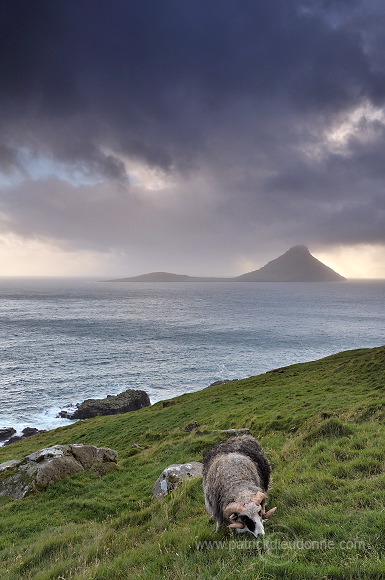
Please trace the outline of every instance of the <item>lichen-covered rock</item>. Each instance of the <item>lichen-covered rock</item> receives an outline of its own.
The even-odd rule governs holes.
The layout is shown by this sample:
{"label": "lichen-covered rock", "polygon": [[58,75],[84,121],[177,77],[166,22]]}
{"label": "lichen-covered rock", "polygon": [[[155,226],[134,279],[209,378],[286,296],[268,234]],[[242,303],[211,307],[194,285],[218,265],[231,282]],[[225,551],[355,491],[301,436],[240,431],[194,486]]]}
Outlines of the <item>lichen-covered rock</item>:
{"label": "lichen-covered rock", "polygon": [[71,419],[85,419],[97,416],[111,415],[124,413],[138,410],[144,407],[150,406],[150,400],[148,395],[145,391],[129,389],[115,396],[110,395],[103,399],[88,399],[79,404],[74,412],[66,411],[61,411],[59,414],[60,417]]}
{"label": "lichen-covered rock", "polygon": [[160,499],[164,498],[168,493],[178,487],[183,480],[190,478],[194,478],[202,476],[203,463],[197,462],[191,462],[189,463],[172,465],[164,469],[157,480],[152,490],[153,495],[157,498]]}
{"label": "lichen-covered rock", "polygon": [[50,485],[64,478],[79,472],[94,464],[108,462],[117,462],[118,458],[117,452],[108,448],[99,448],[94,446],[74,444],[70,445],[56,445],[33,453],[20,460],[11,460],[0,464],[0,496],[7,496],[21,499],[33,492],[44,490]]}

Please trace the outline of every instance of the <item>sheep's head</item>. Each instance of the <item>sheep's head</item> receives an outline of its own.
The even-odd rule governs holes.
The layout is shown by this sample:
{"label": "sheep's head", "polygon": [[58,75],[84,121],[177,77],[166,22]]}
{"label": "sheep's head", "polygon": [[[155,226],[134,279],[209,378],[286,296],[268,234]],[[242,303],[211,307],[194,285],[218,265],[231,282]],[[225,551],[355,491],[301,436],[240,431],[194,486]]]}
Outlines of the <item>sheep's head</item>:
{"label": "sheep's head", "polygon": [[276,511],[275,507],[266,512],[265,509],[265,504],[267,497],[264,493],[259,491],[256,495],[252,497],[248,503],[234,502],[229,503],[224,511],[224,517],[230,522],[227,526],[239,533],[250,532],[256,537],[260,535],[264,535],[264,530],[263,521],[269,518]]}

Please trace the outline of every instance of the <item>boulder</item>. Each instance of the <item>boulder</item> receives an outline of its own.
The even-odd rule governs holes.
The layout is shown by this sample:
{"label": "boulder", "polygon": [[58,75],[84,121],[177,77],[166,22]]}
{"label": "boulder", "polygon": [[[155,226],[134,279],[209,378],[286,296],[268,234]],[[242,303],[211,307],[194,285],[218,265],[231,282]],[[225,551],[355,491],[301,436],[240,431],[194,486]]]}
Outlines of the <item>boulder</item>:
{"label": "boulder", "polygon": [[163,408],[171,407],[171,406],[175,405],[175,401],[173,400],[166,400],[168,401],[163,401],[162,404]]}
{"label": "boulder", "polygon": [[27,427],[22,430],[23,437],[29,437],[42,431],[36,428]]}
{"label": "boulder", "polygon": [[117,463],[118,455],[116,451],[108,448],[100,448],[90,445],[68,444],[70,445],[56,445],[33,453],[19,460],[10,460],[0,464],[0,496],[6,496],[21,499],[34,492],[42,491],[52,484],[66,477],[82,471],[94,464],[110,462]]}
{"label": "boulder", "polygon": [[191,463],[179,464],[174,464],[164,469],[158,478],[152,490],[153,495],[158,499],[162,499],[170,492],[178,487],[183,480],[190,478],[202,477],[203,464],[199,462],[189,462]]}
{"label": "boulder", "polygon": [[75,412],[65,411],[60,411],[59,417],[71,419],[85,419],[97,416],[111,415],[124,413],[134,411],[150,405],[150,400],[148,395],[145,391],[129,389],[115,396],[110,395],[103,399],[88,399],[77,405]]}
{"label": "boulder", "polygon": [[16,431],[14,428],[10,427],[3,427],[5,428],[0,428],[0,441],[4,441],[8,439],[13,436],[16,432]]}

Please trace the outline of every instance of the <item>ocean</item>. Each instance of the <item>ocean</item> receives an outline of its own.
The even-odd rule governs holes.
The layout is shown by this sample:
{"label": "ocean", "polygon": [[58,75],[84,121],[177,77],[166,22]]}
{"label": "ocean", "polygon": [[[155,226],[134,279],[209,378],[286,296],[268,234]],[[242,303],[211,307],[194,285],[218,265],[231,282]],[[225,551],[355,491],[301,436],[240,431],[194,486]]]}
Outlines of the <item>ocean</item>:
{"label": "ocean", "polygon": [[100,398],[132,388],[146,390],[152,403],[201,389],[218,380],[243,378],[283,366],[318,359],[343,350],[385,345],[385,281],[354,281],[331,283],[120,283],[81,279],[1,278],[0,286],[0,427],[13,426],[19,431],[27,426],[42,429],[51,429],[71,422],[56,417],[60,410],[88,398]]}

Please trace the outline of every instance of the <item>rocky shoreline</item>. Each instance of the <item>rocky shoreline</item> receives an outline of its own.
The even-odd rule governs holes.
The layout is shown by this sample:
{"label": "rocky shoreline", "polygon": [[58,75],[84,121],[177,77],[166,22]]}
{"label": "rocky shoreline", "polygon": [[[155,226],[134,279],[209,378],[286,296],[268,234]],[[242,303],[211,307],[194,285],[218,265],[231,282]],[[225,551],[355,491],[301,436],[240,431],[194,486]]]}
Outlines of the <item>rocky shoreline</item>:
{"label": "rocky shoreline", "polygon": [[46,430],[40,430],[36,428],[27,427],[22,430],[21,435],[16,435],[17,431],[12,427],[5,427],[0,429],[0,441],[3,446],[15,443],[21,440],[29,437],[38,433],[44,432]]}
{"label": "rocky shoreline", "polygon": [[[73,420],[79,420],[91,418],[97,416],[101,416],[119,414],[134,411],[151,405],[149,397],[145,391],[129,389],[117,395],[108,395],[103,399],[87,399],[75,406],[73,411],[62,410],[57,417]],[[46,430],[29,427],[24,428],[19,436],[15,428],[6,426],[0,429],[0,445],[9,445]]]}
{"label": "rocky shoreline", "polygon": [[115,396],[109,395],[103,399],[87,399],[81,403],[77,404],[73,412],[64,410],[59,413],[58,417],[72,420],[87,419],[97,416],[101,416],[119,414],[138,410],[144,407],[150,406],[150,400],[148,395],[145,391],[129,389]]}
{"label": "rocky shoreline", "polygon": [[[73,420],[82,420],[98,416],[102,416],[118,414],[135,411],[151,405],[150,399],[146,391],[129,389],[117,395],[108,395],[102,399],[87,399],[80,403],[68,406],[69,410],[64,409],[57,414],[57,418],[63,418]],[[10,445],[30,436],[46,431],[45,429],[40,429],[31,427],[27,427],[22,430],[21,434],[17,434],[16,428],[6,426],[0,429],[0,446]],[[239,379],[227,379],[216,381],[205,388],[225,384]],[[169,406],[175,402],[171,400],[162,402],[164,406]]]}

